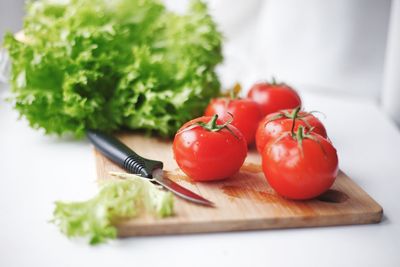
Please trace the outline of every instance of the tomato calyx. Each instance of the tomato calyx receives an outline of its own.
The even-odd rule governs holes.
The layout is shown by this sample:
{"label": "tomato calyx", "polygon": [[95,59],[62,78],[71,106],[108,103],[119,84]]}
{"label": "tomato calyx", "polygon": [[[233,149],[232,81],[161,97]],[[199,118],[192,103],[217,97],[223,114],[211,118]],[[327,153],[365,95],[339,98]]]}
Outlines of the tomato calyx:
{"label": "tomato calyx", "polygon": [[313,137],[305,132],[305,131],[304,127],[300,126],[298,128],[295,134],[294,131],[294,123],[293,123],[291,131],[292,138],[297,141],[298,146],[302,154],[303,155],[304,155],[303,150],[303,145],[302,147],[303,142],[303,138],[304,139],[308,138],[313,139]]}
{"label": "tomato calyx", "polygon": [[273,76],[272,75],[271,82],[269,82],[271,85],[276,86],[283,84],[278,82],[277,82],[276,78]]}
{"label": "tomato calyx", "polygon": [[229,106],[232,101],[235,100],[241,99],[241,97],[239,95],[242,90],[242,87],[240,83],[236,82],[233,87],[229,88],[228,90],[223,93],[220,94],[220,96],[224,101],[225,110],[226,108],[227,110]]}
{"label": "tomato calyx", "polygon": [[240,83],[236,82],[233,87],[226,91],[222,96],[228,98],[229,100],[228,102],[235,99],[240,99],[240,97],[239,95],[242,90],[242,87]]}
{"label": "tomato calyx", "polygon": [[317,112],[317,111],[308,112],[304,112],[304,110],[300,115],[301,107],[302,106],[298,106],[298,107],[292,110],[293,111],[286,110],[282,110],[277,114],[273,116],[266,122],[264,126],[265,126],[270,122],[280,119],[284,118],[291,119],[293,120],[293,124],[292,128],[294,128],[294,124],[295,120],[300,120],[304,122],[307,126],[307,127],[311,128],[311,126],[307,120],[305,118],[311,114]]}
{"label": "tomato calyx", "polygon": [[217,114],[213,115],[211,119],[207,123],[203,122],[197,122],[190,125],[186,128],[178,132],[177,134],[190,130],[197,127],[201,127],[206,130],[212,132],[218,132],[224,129],[225,129],[237,139],[239,139],[239,138],[229,127],[233,120],[233,116],[232,114],[228,112],[228,113],[231,117],[230,119],[223,124],[219,125],[217,124],[218,116]]}
{"label": "tomato calyx", "polygon": [[223,96],[225,100],[226,98],[225,104],[225,108],[228,109],[230,103],[234,100],[241,99],[239,95],[242,90],[242,87],[240,83],[236,82],[233,87],[229,89],[224,93],[222,94],[222,98]]}
{"label": "tomato calyx", "polygon": [[292,125],[292,129],[290,133],[290,134],[295,141],[297,141],[298,147],[300,151],[302,156],[304,156],[303,145],[303,140],[305,139],[309,139],[315,142],[317,142],[326,157],[326,152],[319,140],[315,136],[310,134],[313,130],[313,127],[306,131],[305,127],[304,127],[300,125],[297,130],[298,131],[294,132],[294,128]]}
{"label": "tomato calyx", "polygon": [[239,99],[240,97],[239,95],[242,90],[242,87],[240,83],[235,83],[235,84],[231,90],[229,91],[229,95],[230,99]]}
{"label": "tomato calyx", "polygon": [[276,76],[272,76],[270,81],[267,81],[268,84],[272,86],[278,87],[279,86],[288,86],[285,82],[281,82],[277,81],[278,80],[274,77]]}
{"label": "tomato calyx", "polygon": [[298,127],[296,132],[294,132],[294,129],[295,121],[293,120],[291,131],[281,135],[274,143],[277,143],[287,136],[289,136],[294,140],[297,142],[298,150],[299,148],[302,157],[304,157],[303,140],[305,139],[309,139],[315,142],[317,142],[326,157],[326,152],[319,140],[315,136],[311,134],[309,134],[313,132],[314,127],[309,128],[308,130],[303,126],[301,125]]}
{"label": "tomato calyx", "polygon": [[239,139],[239,138],[229,127],[233,120],[233,116],[232,114],[228,112],[228,113],[231,117],[230,119],[223,124],[219,125],[217,124],[218,116],[217,114],[214,115],[209,122],[205,123],[206,122],[198,122],[194,124],[197,125],[208,131],[215,132],[222,131],[220,130],[225,129],[229,131],[235,138]]}

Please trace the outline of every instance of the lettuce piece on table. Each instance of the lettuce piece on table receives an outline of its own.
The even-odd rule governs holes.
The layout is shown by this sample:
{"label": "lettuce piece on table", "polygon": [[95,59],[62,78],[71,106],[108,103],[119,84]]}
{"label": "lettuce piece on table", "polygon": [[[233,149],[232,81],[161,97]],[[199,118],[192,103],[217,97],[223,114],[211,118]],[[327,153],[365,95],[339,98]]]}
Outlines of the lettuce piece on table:
{"label": "lettuce piece on table", "polygon": [[94,197],[86,201],[78,202],[56,202],[52,222],[56,224],[64,234],[70,237],[89,237],[91,245],[102,243],[110,239],[114,239],[117,235],[117,230],[114,224],[120,220],[133,218],[142,214],[151,214],[159,218],[167,217],[173,215],[173,197],[172,193],[162,190],[159,186],[155,185],[148,180],[132,174],[120,173],[111,173],[115,176],[124,179],[112,179],[102,182],[100,192]]}

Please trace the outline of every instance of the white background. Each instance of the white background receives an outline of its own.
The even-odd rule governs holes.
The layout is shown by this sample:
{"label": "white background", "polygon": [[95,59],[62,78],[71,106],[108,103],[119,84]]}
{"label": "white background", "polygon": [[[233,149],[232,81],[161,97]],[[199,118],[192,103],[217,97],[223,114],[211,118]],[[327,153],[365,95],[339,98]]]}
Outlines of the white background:
{"label": "white background", "polygon": [[[228,85],[237,80],[247,85],[258,79],[274,74],[279,78],[291,82],[301,92],[306,108],[323,111],[327,117],[324,122],[339,153],[341,168],[366,191],[384,207],[384,218],[381,224],[373,225],[211,234],[132,238],[120,240],[96,247],[91,247],[81,240],[69,240],[49,223],[55,200],[84,200],[97,192],[94,161],[91,147],[86,140],[79,141],[48,137],[29,128],[24,120],[17,121],[18,115],[3,98],[8,92],[4,86],[0,92],[0,266],[214,266],[400,266],[400,178],[400,133],[383,111],[381,103],[385,73],[387,38],[393,4],[389,1],[348,1],[340,0],[322,3],[318,1],[279,1],[228,1],[212,1],[212,9],[227,37],[225,51],[226,61],[220,70],[224,84]],[[20,28],[21,6],[22,1],[0,0],[0,32],[9,29],[16,30]],[[180,1],[169,1],[174,8],[181,8]],[[389,82],[392,91],[398,92],[396,82]],[[388,99],[397,100],[395,95],[389,95]]]}

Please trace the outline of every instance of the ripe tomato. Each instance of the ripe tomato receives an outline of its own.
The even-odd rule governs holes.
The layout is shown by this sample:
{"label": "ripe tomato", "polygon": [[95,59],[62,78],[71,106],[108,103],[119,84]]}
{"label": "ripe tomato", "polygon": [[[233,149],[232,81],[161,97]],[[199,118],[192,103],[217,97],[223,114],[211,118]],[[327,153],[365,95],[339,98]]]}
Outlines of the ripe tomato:
{"label": "ripe tomato", "polygon": [[255,135],[259,122],[262,118],[262,114],[259,107],[257,103],[251,100],[247,99],[216,98],[212,100],[206,109],[204,116],[212,116],[216,113],[222,121],[227,121],[233,117],[232,125],[236,127],[243,135],[249,145],[253,143],[255,139]]}
{"label": "ripe tomato", "polygon": [[277,83],[273,80],[272,84],[267,82],[254,84],[250,89],[248,93],[248,97],[259,104],[264,116],[277,111],[284,109],[290,109],[295,108],[301,105],[301,100],[299,95],[294,89],[287,85],[283,83]]}
{"label": "ripe tomato", "polygon": [[334,182],[338,172],[338,159],[336,150],[331,143],[319,135],[314,133],[304,134],[304,127],[299,127],[297,134],[295,136],[290,132],[283,133],[278,139],[272,140],[265,146],[262,155],[262,163],[263,171],[270,186],[279,194],[287,198],[300,200],[313,198],[321,194],[331,187]]}
{"label": "ripe tomato", "polygon": [[256,134],[256,142],[257,150],[261,153],[266,143],[282,134],[284,132],[291,131],[293,124],[293,119],[295,119],[295,123],[293,131],[297,131],[297,130],[300,125],[304,127],[307,132],[313,127],[313,132],[318,134],[327,139],[327,133],[325,128],[321,121],[316,117],[310,113],[299,111],[299,108],[291,110],[283,110],[279,112],[269,114],[262,119],[258,126]]}
{"label": "ripe tomato", "polygon": [[174,137],[173,148],[174,156],[177,163],[183,172],[196,181],[209,181],[227,178],[238,172],[244,161],[247,155],[247,145],[243,136],[239,130],[228,122],[224,122],[216,115],[212,117],[204,116],[190,121],[183,125]]}

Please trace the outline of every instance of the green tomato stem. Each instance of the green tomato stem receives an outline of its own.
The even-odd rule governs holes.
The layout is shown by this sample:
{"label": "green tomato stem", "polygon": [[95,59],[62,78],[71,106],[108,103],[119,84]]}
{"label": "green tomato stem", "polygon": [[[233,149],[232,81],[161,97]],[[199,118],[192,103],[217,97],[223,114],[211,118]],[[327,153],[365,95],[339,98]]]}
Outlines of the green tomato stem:
{"label": "green tomato stem", "polygon": [[229,128],[229,126],[233,120],[233,116],[232,114],[228,112],[228,113],[231,117],[232,118],[224,123],[225,124],[219,125],[217,123],[218,115],[216,114],[212,117],[210,121],[206,123],[202,122],[195,123],[204,129],[213,132],[218,132],[222,130],[223,129],[225,129],[231,133],[235,138],[239,139],[237,135]]}
{"label": "green tomato stem", "polygon": [[294,134],[294,130],[296,119],[298,118],[298,114],[300,110],[301,107],[300,106],[293,110],[293,113],[291,114],[292,120],[292,125],[291,132],[293,136]]}

